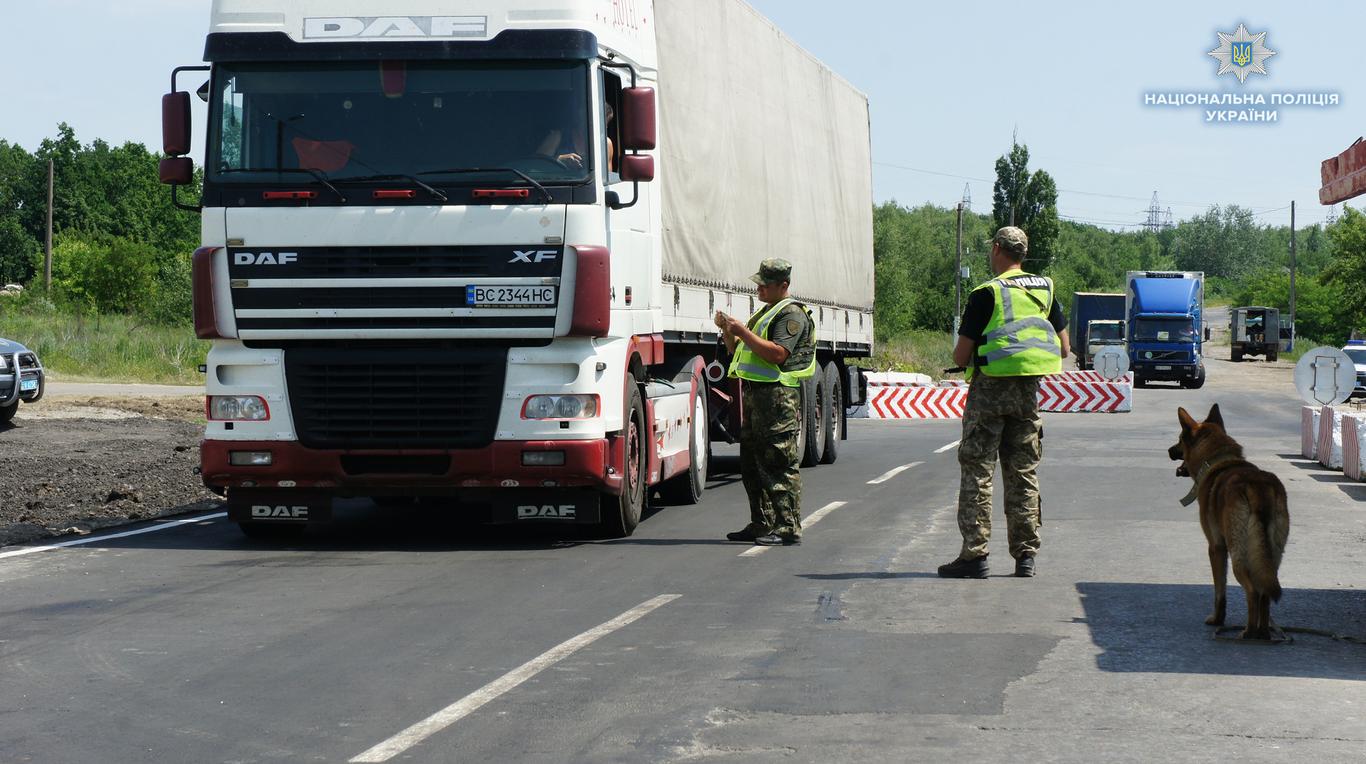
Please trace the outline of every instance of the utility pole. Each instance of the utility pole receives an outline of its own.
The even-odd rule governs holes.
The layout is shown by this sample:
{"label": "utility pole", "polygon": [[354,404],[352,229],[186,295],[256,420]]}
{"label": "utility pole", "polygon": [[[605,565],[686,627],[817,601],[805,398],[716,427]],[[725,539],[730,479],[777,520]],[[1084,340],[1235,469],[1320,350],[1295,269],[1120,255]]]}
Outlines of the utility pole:
{"label": "utility pole", "polygon": [[47,202],[46,221],[45,248],[44,283],[46,292],[51,292],[52,272],[53,209],[54,185],[54,161],[49,158],[48,169]]}
{"label": "utility pole", "polygon": [[1290,207],[1290,282],[1289,305],[1292,322],[1295,318],[1296,304],[1296,241],[1295,218],[1295,203],[1292,199]]}
{"label": "utility pole", "polygon": [[963,255],[962,244],[964,202],[960,202],[957,206],[956,260],[955,285],[955,310],[953,324],[955,338],[960,327],[962,308],[961,302],[962,290],[962,259]]}

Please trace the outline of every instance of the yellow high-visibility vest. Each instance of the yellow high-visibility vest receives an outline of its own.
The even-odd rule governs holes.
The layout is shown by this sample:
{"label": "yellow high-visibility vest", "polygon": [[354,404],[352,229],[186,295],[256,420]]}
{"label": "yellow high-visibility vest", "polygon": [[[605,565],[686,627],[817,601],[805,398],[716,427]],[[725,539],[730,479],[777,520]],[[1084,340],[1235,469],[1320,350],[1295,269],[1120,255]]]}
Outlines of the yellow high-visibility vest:
{"label": "yellow high-visibility vest", "polygon": [[[1020,269],[1012,269],[973,290],[990,289],[995,299],[993,313],[984,331],[984,343],[977,349],[978,371],[988,376],[1001,377],[1037,376],[1060,373],[1062,368],[1062,353],[1060,339],[1048,319],[1054,297],[1052,280],[1030,275]],[[1041,286],[1026,286],[1016,281],[1022,278],[1037,278],[1046,283]],[[972,376],[974,369],[968,368],[968,377]]]}
{"label": "yellow high-visibility vest", "polygon": [[[760,383],[775,383],[794,388],[800,387],[801,381],[814,375],[817,367],[816,357],[813,352],[811,363],[804,369],[793,372],[783,371],[780,366],[770,363],[762,358],[741,341],[737,346],[728,371],[729,377]],[[768,340],[768,333],[773,321],[782,310],[795,301],[791,298],[786,298],[771,306],[756,312],[757,322],[751,317],[753,325],[752,331],[761,338]],[[811,312],[802,305],[809,318]]]}

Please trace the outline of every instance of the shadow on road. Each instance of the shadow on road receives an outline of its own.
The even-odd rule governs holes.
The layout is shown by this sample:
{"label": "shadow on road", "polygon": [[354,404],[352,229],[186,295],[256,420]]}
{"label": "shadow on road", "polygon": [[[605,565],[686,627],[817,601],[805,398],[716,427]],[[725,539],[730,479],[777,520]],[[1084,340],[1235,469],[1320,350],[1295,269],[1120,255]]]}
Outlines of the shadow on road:
{"label": "shadow on road", "polygon": [[[1212,608],[1212,585],[1084,582],[1077,585],[1094,643],[1105,651],[1097,657],[1098,668],[1105,671],[1347,679],[1366,682],[1366,646],[1309,634],[1293,634],[1294,644],[1278,645],[1216,641],[1203,621]],[[1366,637],[1366,591],[1343,589],[1285,589],[1281,602],[1272,608],[1272,618],[1281,627],[1314,629],[1357,638]],[[1242,624],[1246,613],[1242,591],[1230,578],[1228,625]]]}

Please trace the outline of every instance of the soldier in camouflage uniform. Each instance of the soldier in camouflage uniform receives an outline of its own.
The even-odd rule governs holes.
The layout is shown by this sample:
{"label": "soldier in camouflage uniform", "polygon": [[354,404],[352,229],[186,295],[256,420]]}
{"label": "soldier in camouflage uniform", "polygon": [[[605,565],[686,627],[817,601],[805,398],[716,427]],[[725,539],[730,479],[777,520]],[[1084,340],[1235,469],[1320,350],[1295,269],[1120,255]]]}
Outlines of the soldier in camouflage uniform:
{"label": "soldier in camouflage uniform", "polygon": [[991,523],[993,472],[1000,457],[1010,554],[1016,561],[1015,576],[1033,577],[1039,548],[1040,500],[1036,471],[1041,458],[1042,425],[1037,402],[1039,377],[1061,371],[1061,360],[1069,351],[1065,318],[1054,296],[1051,280],[1026,273],[1019,268],[1027,253],[1027,237],[1021,229],[1005,226],[994,236],[990,263],[996,277],[972,292],[966,307],[954,356],[955,363],[966,368],[971,380],[963,420],[963,433],[958,454],[961,469],[958,520],[963,542],[959,558],[938,568],[940,577],[985,579]]}
{"label": "soldier in camouflage uniform", "polygon": [[762,262],[758,273],[752,276],[764,304],[746,324],[718,311],[715,319],[729,350],[734,354],[728,375],[743,380],[741,443],[741,472],[750,505],[750,522],[743,530],[727,534],[728,539],[766,545],[794,545],[802,543],[798,434],[801,423],[800,402],[800,380],[812,375],[816,367],[814,323],[805,307],[788,296],[792,264],[778,258]]}

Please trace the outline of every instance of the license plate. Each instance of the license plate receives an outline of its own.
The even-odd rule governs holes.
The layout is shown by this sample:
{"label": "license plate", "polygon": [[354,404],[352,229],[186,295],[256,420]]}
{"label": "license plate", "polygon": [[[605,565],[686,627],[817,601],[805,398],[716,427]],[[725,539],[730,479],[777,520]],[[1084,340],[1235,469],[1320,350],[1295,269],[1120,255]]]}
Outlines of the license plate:
{"label": "license plate", "polygon": [[555,304],[556,286],[472,286],[467,286],[466,297],[466,305],[478,307],[507,306],[551,306]]}
{"label": "license plate", "polygon": [[25,392],[39,389],[38,388],[38,379],[25,379],[20,381],[20,390]]}
{"label": "license plate", "polygon": [[1172,370],[1172,366],[1168,365],[1160,365],[1153,367],[1158,371],[1168,371]]}

